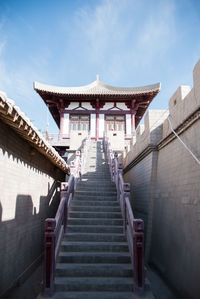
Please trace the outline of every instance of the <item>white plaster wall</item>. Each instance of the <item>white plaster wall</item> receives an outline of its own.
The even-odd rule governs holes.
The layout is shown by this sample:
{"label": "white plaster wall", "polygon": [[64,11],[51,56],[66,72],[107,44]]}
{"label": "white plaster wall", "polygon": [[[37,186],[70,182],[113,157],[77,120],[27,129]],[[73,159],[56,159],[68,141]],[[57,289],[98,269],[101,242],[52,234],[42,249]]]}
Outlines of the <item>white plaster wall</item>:
{"label": "white plaster wall", "polygon": [[70,137],[70,150],[79,150],[82,145],[83,140],[88,137],[88,131],[70,131],[73,132]]}
{"label": "white plaster wall", "polygon": [[127,135],[131,135],[131,114],[127,114],[126,117],[126,133]]}
{"label": "white plaster wall", "polygon": [[66,114],[64,114],[63,125],[63,134],[69,134],[69,114],[64,113]]}
{"label": "white plaster wall", "polygon": [[90,133],[91,137],[96,137],[96,114],[91,114],[90,121]]}
{"label": "white plaster wall", "polygon": [[103,137],[104,135],[104,114],[99,114],[99,137]]}
{"label": "white plaster wall", "polygon": [[122,131],[108,131],[107,134],[107,136],[111,145],[112,150],[117,151],[123,151],[124,149],[124,132]]}

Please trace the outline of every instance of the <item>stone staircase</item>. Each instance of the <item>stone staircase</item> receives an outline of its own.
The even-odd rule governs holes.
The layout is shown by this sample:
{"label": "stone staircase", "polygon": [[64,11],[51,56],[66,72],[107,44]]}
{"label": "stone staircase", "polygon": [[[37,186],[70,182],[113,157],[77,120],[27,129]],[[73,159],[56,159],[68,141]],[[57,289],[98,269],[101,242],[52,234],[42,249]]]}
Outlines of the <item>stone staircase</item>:
{"label": "stone staircase", "polygon": [[[82,177],[82,181],[78,183],[74,199],[71,205],[67,231],[62,242],[61,248],[56,266],[55,287],[55,294],[52,298],[85,299],[105,299],[140,298],[133,294],[133,274],[131,261],[127,242],[123,233],[122,218],[119,203],[117,202],[116,189],[110,178],[109,169],[105,159],[101,142],[93,142],[91,145],[86,165],[86,169],[85,173]],[[150,296],[144,298],[154,298]]]}

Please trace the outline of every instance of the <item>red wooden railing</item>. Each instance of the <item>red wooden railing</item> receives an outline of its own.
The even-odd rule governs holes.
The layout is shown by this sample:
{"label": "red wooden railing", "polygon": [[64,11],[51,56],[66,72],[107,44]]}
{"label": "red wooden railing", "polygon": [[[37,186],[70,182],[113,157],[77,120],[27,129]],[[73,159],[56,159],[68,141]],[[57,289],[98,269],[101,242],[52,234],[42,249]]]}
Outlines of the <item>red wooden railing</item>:
{"label": "red wooden railing", "polygon": [[45,221],[44,260],[44,294],[48,296],[52,295],[54,291],[54,278],[55,266],[59,251],[62,238],[67,226],[68,212],[71,200],[73,200],[75,189],[76,191],[76,184],[81,178],[83,171],[90,141],[89,138],[84,141],[81,151],[77,151],[75,161],[71,162],[70,169],[70,176],[68,182],[61,182],[60,198],[60,202],[55,218],[47,218]]}
{"label": "red wooden railing", "polygon": [[130,183],[124,183],[123,174],[122,163],[119,163],[118,158],[118,154],[113,152],[111,148],[107,136],[104,139],[104,150],[107,155],[108,162],[110,170],[111,176],[112,181],[115,182],[117,190],[117,197],[120,203],[123,219],[123,223],[124,233],[126,234],[130,250],[133,267],[134,279],[134,291],[139,293],[143,293],[144,289],[145,278],[144,263],[144,224],[143,220],[139,219],[135,219],[132,210],[130,203]]}

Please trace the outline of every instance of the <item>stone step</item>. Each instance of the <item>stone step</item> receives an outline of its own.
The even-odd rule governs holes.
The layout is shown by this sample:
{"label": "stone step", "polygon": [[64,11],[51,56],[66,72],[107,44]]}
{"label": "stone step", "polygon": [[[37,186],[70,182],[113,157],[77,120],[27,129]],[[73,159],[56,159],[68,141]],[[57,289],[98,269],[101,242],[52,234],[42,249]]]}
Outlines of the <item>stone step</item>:
{"label": "stone step", "polygon": [[125,292],[129,291],[129,292],[133,291],[133,279],[131,278],[112,278],[108,277],[94,278],[90,277],[88,278],[78,277],[74,278],[56,277],[55,280],[55,287],[56,291],[102,291],[107,291],[120,292],[125,291]]}
{"label": "stone step", "polygon": [[85,165],[85,169],[86,168],[90,166],[96,166],[94,167],[109,169],[109,164],[107,164],[107,163],[104,158],[103,160],[102,157],[95,157],[97,158],[92,158],[88,159],[88,160]]}
{"label": "stone step", "polygon": [[82,175],[81,181],[80,181],[77,186],[82,186],[86,185],[90,187],[92,185],[103,186],[107,187],[108,186],[113,187],[117,188],[116,187],[114,182],[112,182],[111,177],[108,177],[102,174],[102,175],[97,177],[95,174],[96,173],[90,173],[87,177],[83,177]]}
{"label": "stone step", "polygon": [[99,173],[104,172],[106,172],[107,176],[109,173],[109,167],[108,165],[104,166],[106,165],[92,164],[87,164],[87,166],[85,168],[86,172],[88,169],[89,173],[91,171],[93,171],[99,174]]}
{"label": "stone step", "polygon": [[[139,297],[132,292],[106,292],[102,291],[96,292],[79,292],[73,291],[75,292],[57,292],[51,297],[48,298],[55,299],[140,299],[140,297]],[[153,295],[152,297],[148,297],[148,299],[154,299]],[[42,296],[41,298],[37,298],[40,299],[44,299]],[[147,298],[146,296],[145,299]]]}
{"label": "stone step", "polygon": [[109,181],[107,180],[102,181],[102,179],[99,183],[99,180],[95,180],[93,179],[89,180],[85,179],[81,178],[83,179],[77,184],[77,187],[82,186],[80,187],[87,185],[85,186],[89,186],[90,188],[90,186],[99,185],[100,182],[102,187],[104,187],[105,185],[105,187],[109,186],[114,187],[116,188],[115,183],[110,180]]}
{"label": "stone step", "polygon": [[69,218],[68,220],[68,224],[71,225],[123,225],[123,221],[121,217],[121,219],[117,219],[113,218],[114,219],[95,218]]}
{"label": "stone step", "polygon": [[101,196],[99,192],[99,194],[94,196],[94,195],[89,194],[85,195],[85,193],[75,193],[74,200],[79,200],[96,201],[112,201],[117,202],[117,196],[115,195],[107,195]]}
{"label": "stone step", "polygon": [[77,206],[72,205],[70,211],[73,212],[77,211],[82,212],[107,212],[105,213],[112,212],[121,212],[121,210],[119,206],[115,207],[109,206],[79,206],[75,205]]}
{"label": "stone step", "polygon": [[95,225],[97,226],[91,225],[84,225],[86,226],[80,225],[68,225],[67,230],[67,232],[78,232],[97,233],[123,233],[123,227],[121,226],[111,226]]}
{"label": "stone step", "polygon": [[90,192],[94,190],[96,191],[100,191],[100,193],[103,189],[103,191],[107,191],[116,192],[116,187],[114,186],[106,185],[102,185],[101,182],[96,183],[98,184],[92,184],[88,185],[87,183],[83,185],[78,185],[76,191],[86,191]]}
{"label": "stone step", "polygon": [[95,190],[94,188],[94,190],[89,192],[86,190],[76,190],[76,195],[81,195],[79,194],[87,196],[89,195],[92,196],[98,195],[97,196],[101,195],[102,197],[105,196],[110,196],[114,195],[112,196],[117,196],[117,194],[116,190],[114,191],[105,190],[102,188],[104,190],[98,191],[100,190]]}
{"label": "stone step", "polygon": [[102,197],[105,196],[115,196],[117,199],[117,195],[116,188],[110,188],[102,186],[100,186],[96,187],[95,185],[92,187],[85,187],[77,188],[75,194],[76,195],[82,194],[88,196],[97,196],[101,195]]}
{"label": "stone step", "polygon": [[92,184],[93,182],[94,184],[98,183],[103,185],[108,183],[112,183],[111,178],[110,176],[105,176],[105,175],[103,176],[102,174],[101,178],[99,175],[98,177],[93,174],[88,175],[90,176],[84,177],[82,175],[82,180],[86,180]]}
{"label": "stone step", "polygon": [[103,251],[112,252],[128,252],[128,246],[127,242],[76,242],[62,241],[61,245],[61,249],[62,251],[71,252],[80,252],[85,251],[90,252],[105,252]]}
{"label": "stone step", "polygon": [[94,206],[101,207],[99,206],[106,207],[119,207],[119,202],[115,200],[116,201],[105,201],[101,200],[97,201],[87,200],[81,199],[83,200],[73,199],[75,200],[71,201],[71,207],[80,206]]}
{"label": "stone step", "polygon": [[82,175],[82,178],[87,179],[97,179],[95,180],[103,179],[109,181],[111,181],[111,178],[110,173],[106,172],[108,173],[96,174],[98,173],[86,173]]}
{"label": "stone step", "polygon": [[111,177],[109,173],[107,172],[98,172],[98,173],[94,171],[87,171],[86,174],[83,175],[83,178],[86,179],[91,180],[106,181],[108,182],[111,181]]}
{"label": "stone step", "polygon": [[122,216],[121,212],[87,212],[71,211],[70,210],[69,217],[76,218],[120,218],[118,219],[122,218]]}
{"label": "stone step", "polygon": [[81,242],[79,241],[92,242],[125,242],[126,240],[124,234],[116,234],[110,233],[112,234],[106,233],[107,234],[85,233],[67,233],[66,235],[65,233],[63,240],[66,241],[76,241]]}
{"label": "stone step", "polygon": [[56,276],[63,277],[116,277],[129,277],[133,276],[133,272],[132,265],[130,264],[73,264],[57,263],[56,268]]}
{"label": "stone step", "polygon": [[85,169],[86,174],[88,172],[90,172],[88,173],[93,172],[99,175],[107,173],[105,174],[109,175],[109,168],[94,166],[87,166]]}
{"label": "stone step", "polygon": [[58,258],[58,262],[63,263],[61,262],[68,263],[111,263],[109,264],[115,263],[113,264],[120,263],[131,263],[130,254],[126,252],[70,252],[60,251],[59,257]]}
{"label": "stone step", "polygon": [[82,183],[83,181],[85,185],[88,181],[90,184],[91,185],[101,185],[102,187],[105,186],[109,185],[110,186],[114,186],[113,183],[110,178],[105,178],[103,175],[102,177],[97,179],[93,176],[91,174],[91,178],[82,178]]}
{"label": "stone step", "polygon": [[87,168],[92,167],[96,167],[104,169],[109,169],[109,165],[104,161],[106,160],[99,157],[97,157],[95,161],[95,159],[89,159],[87,163],[86,164],[86,168],[89,167]]}
{"label": "stone step", "polygon": [[97,169],[96,168],[100,170],[102,169],[103,171],[103,169],[108,171],[109,170],[109,166],[106,164],[101,164],[106,162],[101,161],[97,161],[97,163],[92,161],[89,161],[89,163],[86,163],[86,165],[85,169],[93,168]]}

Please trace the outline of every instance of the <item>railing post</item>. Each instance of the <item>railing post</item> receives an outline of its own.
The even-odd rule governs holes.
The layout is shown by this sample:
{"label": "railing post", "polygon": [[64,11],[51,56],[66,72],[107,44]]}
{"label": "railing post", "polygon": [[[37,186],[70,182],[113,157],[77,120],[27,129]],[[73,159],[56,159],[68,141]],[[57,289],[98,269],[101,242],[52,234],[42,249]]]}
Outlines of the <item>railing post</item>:
{"label": "railing post", "polygon": [[80,164],[80,154],[81,156],[80,151],[76,151],[76,170],[77,168],[76,178],[80,178],[81,177]]}
{"label": "railing post", "polygon": [[128,198],[128,199],[130,203],[130,183],[124,183],[123,186],[123,223],[124,233],[126,233],[127,227],[127,218],[126,203],[125,199]]}
{"label": "railing post", "polygon": [[109,166],[111,178],[112,182],[113,180],[113,161],[112,154],[112,150],[108,148],[107,153],[107,158]]}
{"label": "railing post", "polygon": [[112,158],[112,150],[110,146],[110,144],[108,141],[107,146],[107,157],[109,162],[110,158],[111,156]]}
{"label": "railing post", "polygon": [[[120,175],[123,175],[123,165],[122,163],[118,163],[117,178],[117,187],[116,185],[117,191],[117,198],[120,203],[121,194],[120,181]],[[124,187],[122,186],[121,186],[122,188]]]}
{"label": "railing post", "polygon": [[84,154],[85,146],[81,149],[80,154],[80,171],[82,175],[84,163]]}
{"label": "railing post", "polygon": [[136,292],[142,293],[144,290],[144,224],[143,220],[139,219],[134,219],[133,222],[133,245],[134,269],[134,278],[135,284],[134,288]]}
{"label": "railing post", "polygon": [[54,290],[54,279],[55,259],[55,233],[56,221],[55,219],[47,218],[45,221],[45,239],[44,250],[45,248],[44,257],[44,268],[45,266],[44,273],[44,294],[47,295],[52,295]]}
{"label": "railing post", "polygon": [[111,177],[113,182],[115,182],[115,161],[113,157],[111,160]]}
{"label": "railing post", "polygon": [[75,163],[73,160],[70,164],[70,173],[75,176]]}
{"label": "railing post", "polygon": [[72,201],[74,197],[74,193],[76,188],[76,180],[74,176],[73,175],[72,188],[72,192],[71,190],[72,197]]}
{"label": "railing post", "polygon": [[112,151],[113,150],[109,149],[108,148],[107,153],[108,164],[110,164],[111,161]]}
{"label": "railing post", "polygon": [[117,187],[118,177],[118,154],[116,151],[114,154],[114,180]]}
{"label": "railing post", "polygon": [[68,202],[67,197],[68,199],[67,195],[68,187],[68,183],[64,182],[61,183],[60,199],[60,203],[64,197],[65,202],[64,205],[64,216],[63,220],[64,234],[66,231],[67,222],[68,210]]}

